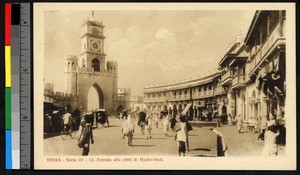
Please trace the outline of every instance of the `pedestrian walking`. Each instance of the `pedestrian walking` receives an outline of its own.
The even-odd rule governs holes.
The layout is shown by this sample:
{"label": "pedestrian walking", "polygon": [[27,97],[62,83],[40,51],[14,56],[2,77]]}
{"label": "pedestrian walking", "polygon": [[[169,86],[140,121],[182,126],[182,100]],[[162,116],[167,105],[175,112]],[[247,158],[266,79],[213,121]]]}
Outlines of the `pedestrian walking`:
{"label": "pedestrian walking", "polygon": [[92,129],[93,120],[92,122],[93,118],[94,119],[92,115],[94,114],[86,114],[83,119],[82,123],[81,124],[82,129],[83,129],[80,139],[78,143],[79,148],[83,148],[82,156],[87,156],[89,154],[90,148],[90,143],[94,144]]}
{"label": "pedestrian walking", "polygon": [[223,104],[221,111],[222,111],[221,118],[222,125],[223,123],[224,125],[227,119],[227,108],[225,104]]}
{"label": "pedestrian walking", "polygon": [[264,147],[262,153],[263,156],[277,156],[278,152],[278,148],[276,143],[276,139],[279,134],[278,130],[276,129],[274,119],[272,122],[268,122],[268,129],[265,133],[264,138],[264,143],[265,141]]}
{"label": "pedestrian walking", "polygon": [[142,134],[144,134],[146,123],[146,113],[143,111],[141,111],[138,115],[138,125],[140,126]]}
{"label": "pedestrian walking", "polygon": [[162,125],[163,123],[163,127],[164,135],[167,136],[168,136],[168,134],[170,126],[170,119],[169,115],[166,115],[164,119],[163,120]]}
{"label": "pedestrian walking", "polygon": [[154,114],[154,120],[153,118],[154,124],[156,127],[157,129],[158,127],[159,117],[157,113]]}
{"label": "pedestrian walking", "polygon": [[233,122],[231,114],[229,114],[228,117],[228,125],[231,126],[232,126],[234,122]]}
{"label": "pedestrian walking", "polygon": [[147,117],[147,122],[145,123],[147,123],[145,127],[145,130],[147,139],[148,139],[152,138],[151,134],[152,128],[152,117],[151,116],[153,115]]}
{"label": "pedestrian walking", "polygon": [[238,133],[241,133],[241,130],[243,123],[241,115],[238,115],[237,118],[237,122],[236,122]]}
{"label": "pedestrian walking", "polygon": [[177,139],[177,143],[178,151],[179,156],[185,156],[185,152],[188,146],[187,144],[188,142],[188,134],[186,121],[185,116],[181,115],[179,117],[179,121],[174,128],[176,134],[175,138]]}
{"label": "pedestrian walking", "polygon": [[261,120],[260,127],[260,133],[258,137],[258,140],[264,141],[264,137],[265,131],[266,131],[268,126],[267,125],[268,121],[267,116],[263,116]]}
{"label": "pedestrian walking", "polygon": [[134,131],[134,124],[132,118],[133,117],[129,114],[127,117],[127,118],[124,122],[123,120],[122,127],[122,131],[124,135],[126,138],[128,146],[132,146],[133,135]]}

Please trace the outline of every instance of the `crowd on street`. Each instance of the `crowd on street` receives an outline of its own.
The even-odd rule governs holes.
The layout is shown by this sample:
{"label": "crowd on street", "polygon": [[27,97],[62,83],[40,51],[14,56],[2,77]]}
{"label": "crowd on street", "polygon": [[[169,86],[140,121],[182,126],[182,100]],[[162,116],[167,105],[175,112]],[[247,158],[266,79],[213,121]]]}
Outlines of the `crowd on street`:
{"label": "crowd on street", "polygon": [[[133,146],[134,134],[138,132],[142,133],[146,139],[152,139],[152,135],[151,132],[154,126],[155,128],[162,127],[161,134],[167,137],[174,136],[178,149],[178,156],[185,156],[185,152],[189,150],[189,141],[188,132],[193,129],[190,123],[187,119],[187,115],[181,113],[175,116],[172,116],[167,113],[147,113],[146,110],[142,111],[136,111],[132,112],[127,109],[119,114],[118,119],[121,120],[121,139],[125,139],[128,146]],[[55,110],[48,114],[45,115],[45,131],[50,132],[59,132],[64,128],[68,130],[77,130],[78,147],[83,149],[82,153],[83,157],[89,154],[90,144],[94,144],[93,133],[93,126],[98,127],[99,122],[103,127],[106,122],[108,125],[108,115],[102,112],[96,111],[87,112],[83,114],[83,117],[80,117],[80,111],[76,110],[69,112],[66,107],[65,109]],[[226,125],[236,127],[238,133],[242,133],[245,131],[252,131],[258,134],[257,142],[264,142],[264,147],[262,153],[263,156],[276,156],[278,153],[278,146],[285,146],[285,124],[284,120],[277,120],[270,114],[271,117],[262,117],[262,119],[256,118],[252,118],[248,121],[244,121],[240,114],[233,118],[229,113],[228,116],[224,108],[223,112],[217,121],[221,123],[221,125]],[[135,128],[136,125],[140,128]]]}

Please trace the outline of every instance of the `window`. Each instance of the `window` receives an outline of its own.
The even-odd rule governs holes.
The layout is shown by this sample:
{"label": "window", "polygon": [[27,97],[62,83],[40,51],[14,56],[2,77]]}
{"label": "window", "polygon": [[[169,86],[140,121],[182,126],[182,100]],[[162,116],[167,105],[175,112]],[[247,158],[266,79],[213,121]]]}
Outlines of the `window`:
{"label": "window", "polygon": [[150,98],[150,94],[147,94],[147,97]]}
{"label": "window", "polygon": [[95,57],[92,61],[92,71],[96,71],[99,72],[100,70],[100,63],[98,59],[96,58]]}
{"label": "window", "polygon": [[180,91],[179,89],[179,95],[183,94],[182,93],[181,89]]}
{"label": "window", "polygon": [[184,93],[187,94],[187,89],[186,90],[185,88]]}
{"label": "window", "polygon": [[82,67],[85,67],[85,60],[86,59],[82,58]]}
{"label": "window", "polygon": [[205,85],[204,87],[204,91],[206,91],[207,87]]}
{"label": "window", "polygon": [[201,86],[199,86],[198,89],[199,92],[201,92]]}

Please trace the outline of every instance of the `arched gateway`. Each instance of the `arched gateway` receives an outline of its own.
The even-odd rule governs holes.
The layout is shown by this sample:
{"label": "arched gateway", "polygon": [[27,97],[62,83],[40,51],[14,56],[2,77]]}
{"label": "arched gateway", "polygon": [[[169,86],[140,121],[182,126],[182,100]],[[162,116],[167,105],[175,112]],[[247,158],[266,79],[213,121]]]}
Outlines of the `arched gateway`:
{"label": "arched gateway", "polygon": [[[68,55],[65,60],[65,93],[70,94],[74,94],[78,96],[77,104],[73,104],[72,109],[78,108],[80,111],[84,112],[88,111],[88,103],[93,103],[95,107],[101,109],[105,109],[111,114],[115,115],[117,112],[117,81],[118,72],[117,63],[112,61],[105,62],[106,53],[105,55],[103,45],[105,37],[103,35],[103,30],[104,26],[101,22],[94,20],[87,19],[82,26],[81,45],[81,50],[80,54],[76,55]],[[91,90],[96,92],[96,96],[98,100],[94,100],[89,101],[88,95]]]}

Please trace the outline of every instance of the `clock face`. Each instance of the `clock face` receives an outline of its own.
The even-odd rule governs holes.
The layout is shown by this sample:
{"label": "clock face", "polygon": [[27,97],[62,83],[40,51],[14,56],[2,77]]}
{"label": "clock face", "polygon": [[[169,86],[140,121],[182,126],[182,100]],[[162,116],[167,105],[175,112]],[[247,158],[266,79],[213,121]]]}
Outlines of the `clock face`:
{"label": "clock face", "polygon": [[97,51],[97,52],[101,50],[100,43],[100,41],[95,40],[91,40],[90,43],[91,47],[90,47],[92,51]]}
{"label": "clock face", "polygon": [[94,43],[93,46],[96,50],[98,48],[98,44],[96,43]]}

